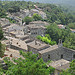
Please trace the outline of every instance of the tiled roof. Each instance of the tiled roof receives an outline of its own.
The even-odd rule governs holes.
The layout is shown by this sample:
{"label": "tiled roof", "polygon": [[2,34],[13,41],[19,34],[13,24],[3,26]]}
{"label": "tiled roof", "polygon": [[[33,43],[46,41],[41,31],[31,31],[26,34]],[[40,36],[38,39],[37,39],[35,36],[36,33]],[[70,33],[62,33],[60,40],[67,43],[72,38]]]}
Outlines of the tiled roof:
{"label": "tiled roof", "polygon": [[13,45],[20,48],[27,50],[27,45],[24,41],[17,39],[12,39],[11,41],[11,45]]}
{"label": "tiled roof", "polygon": [[50,46],[50,47],[45,49],[41,51],[38,52],[42,54],[49,52],[58,48],[58,45],[52,45],[54,46]]}
{"label": "tiled roof", "polygon": [[48,46],[50,46],[44,43],[40,43],[39,41],[34,41],[36,40],[33,41],[29,43],[28,42],[28,46],[32,47],[36,49],[40,49]]}
{"label": "tiled roof", "polygon": [[70,65],[69,62],[69,61],[62,59],[61,60],[50,62],[49,65],[46,66],[51,66],[58,70],[63,70],[64,68],[64,70],[68,69]]}

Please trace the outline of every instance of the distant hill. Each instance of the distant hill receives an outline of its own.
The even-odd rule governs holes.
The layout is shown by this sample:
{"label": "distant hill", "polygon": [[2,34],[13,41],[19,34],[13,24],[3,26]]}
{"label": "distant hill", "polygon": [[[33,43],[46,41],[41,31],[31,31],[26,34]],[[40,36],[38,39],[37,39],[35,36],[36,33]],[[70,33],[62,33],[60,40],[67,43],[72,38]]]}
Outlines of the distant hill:
{"label": "distant hill", "polygon": [[51,3],[56,4],[63,4],[73,6],[75,6],[75,0],[1,0],[4,1],[30,1],[35,2],[46,3],[50,3],[53,4]]}
{"label": "distant hill", "polygon": [[69,8],[70,10],[74,10],[75,12],[75,0],[1,0],[4,1],[30,1],[34,2],[45,3],[56,4]]}
{"label": "distant hill", "polygon": [[51,3],[56,4],[63,4],[73,6],[75,6],[75,0],[24,0],[26,1],[30,1],[43,3],[50,3],[53,4]]}

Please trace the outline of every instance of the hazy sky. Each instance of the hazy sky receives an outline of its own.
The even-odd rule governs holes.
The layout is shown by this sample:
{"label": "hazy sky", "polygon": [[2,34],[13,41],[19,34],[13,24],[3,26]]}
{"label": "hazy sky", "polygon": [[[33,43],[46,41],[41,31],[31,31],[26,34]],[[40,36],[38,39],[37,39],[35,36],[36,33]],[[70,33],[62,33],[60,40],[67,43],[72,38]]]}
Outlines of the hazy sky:
{"label": "hazy sky", "polygon": [[[74,6],[75,6],[75,0],[23,0],[25,1],[29,1],[38,2],[45,3],[49,3],[62,4],[66,4],[67,5],[68,4]],[[23,1],[21,0],[14,0],[17,1]],[[7,0],[9,1],[15,1],[13,0]],[[5,0],[5,1],[6,1],[6,0]]]}
{"label": "hazy sky", "polygon": [[67,5],[68,4],[74,6],[75,6],[75,0],[26,0],[24,1],[29,1],[38,2],[47,3],[51,3],[62,4],[66,4]]}

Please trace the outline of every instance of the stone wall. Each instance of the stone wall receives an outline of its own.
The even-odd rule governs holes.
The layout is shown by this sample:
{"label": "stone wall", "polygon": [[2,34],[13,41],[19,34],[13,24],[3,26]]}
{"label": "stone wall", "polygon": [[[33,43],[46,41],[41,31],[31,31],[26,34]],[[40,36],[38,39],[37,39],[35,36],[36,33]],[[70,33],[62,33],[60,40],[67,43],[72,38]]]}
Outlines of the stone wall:
{"label": "stone wall", "polygon": [[40,57],[42,57],[44,61],[53,60],[53,61],[63,59],[70,61],[73,61],[71,60],[75,59],[74,54],[75,56],[75,51],[73,50],[71,50],[67,48],[63,47],[60,47],[56,49],[45,53],[40,55],[42,56]]}
{"label": "stone wall", "polygon": [[29,46],[28,45],[28,49],[29,53],[31,50],[33,54],[38,54],[38,50]]}
{"label": "stone wall", "polygon": [[[30,45],[27,45],[28,49],[28,51],[32,51],[33,54],[38,54],[39,52],[40,51],[50,47],[49,45],[43,47],[39,49],[34,48],[29,46]],[[35,45],[34,44],[34,46],[35,46]]]}
{"label": "stone wall", "polygon": [[19,50],[21,50],[25,52],[27,52],[27,50],[23,49],[13,45],[11,45],[10,48],[17,50],[21,51]]}

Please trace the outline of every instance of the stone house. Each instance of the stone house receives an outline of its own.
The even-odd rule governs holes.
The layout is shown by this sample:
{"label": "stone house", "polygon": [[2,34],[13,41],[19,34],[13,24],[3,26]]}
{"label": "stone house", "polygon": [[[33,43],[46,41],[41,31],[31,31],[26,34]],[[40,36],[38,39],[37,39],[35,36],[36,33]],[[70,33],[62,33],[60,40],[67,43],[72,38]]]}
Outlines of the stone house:
{"label": "stone house", "polygon": [[20,13],[18,12],[16,13],[9,14],[11,13],[9,13],[7,17],[12,19],[16,21],[16,23],[19,23],[17,24],[22,25],[22,18],[20,18]]}
{"label": "stone house", "polygon": [[34,25],[29,24],[31,25],[29,25],[24,28],[24,32],[25,34],[29,34],[30,36],[30,37],[34,38],[39,35],[44,36],[46,32],[46,27],[42,26]]}
{"label": "stone house", "polygon": [[50,24],[44,21],[32,21],[34,22],[30,22],[30,24],[38,25],[39,27],[39,25],[44,26],[46,26]]}
{"label": "stone house", "polygon": [[40,51],[39,52],[40,57],[42,57],[44,61],[53,60],[53,61],[63,59],[70,61],[74,60],[75,58],[75,50],[73,50],[63,47],[58,47],[58,45],[56,46],[54,46],[44,50]]}
{"label": "stone house", "polygon": [[46,13],[42,12],[44,11],[39,11],[39,16],[40,14],[42,18],[45,19],[47,18]]}
{"label": "stone house", "polygon": [[35,37],[39,35],[44,36],[46,32],[46,27],[42,26],[40,26],[30,25],[29,27],[30,29],[31,37]]}
{"label": "stone house", "polygon": [[35,9],[31,9],[30,12],[30,13],[32,17],[34,13],[35,13],[39,14],[39,10]]}
{"label": "stone house", "polygon": [[4,28],[2,29],[5,31],[12,32],[10,31],[15,31],[20,30],[18,31],[23,31],[23,27],[16,24],[11,24],[11,25]]}
{"label": "stone house", "polygon": [[29,38],[29,35],[16,35],[16,38],[19,39],[24,40]]}
{"label": "stone house", "polygon": [[[37,35],[41,35],[39,34],[43,35],[44,35],[44,34],[46,31],[46,27],[44,26],[50,25],[46,22],[40,21],[33,21],[32,23],[31,21],[29,25],[25,25],[23,30],[24,32],[24,34],[26,34],[30,33],[31,35],[31,33],[36,36]],[[36,32],[34,34],[31,32]],[[33,29],[34,29],[34,30],[33,31]],[[36,33],[38,34],[35,34]]]}
{"label": "stone house", "polygon": [[37,9],[31,9],[30,12],[30,16],[33,16],[34,13],[38,14],[44,19],[48,18],[46,17],[46,13],[44,13],[44,12]]}
{"label": "stone house", "polygon": [[27,44],[23,41],[22,40],[13,38],[14,39],[10,39],[10,47],[9,48],[16,50],[20,50],[27,51]]}
{"label": "stone house", "polygon": [[6,48],[9,47],[9,40],[2,40],[1,43],[7,46],[6,47]]}
{"label": "stone house", "polygon": [[16,31],[12,31],[8,33],[9,36],[17,38],[19,36],[24,36],[24,32],[22,31],[18,31],[20,30]]}
{"label": "stone house", "polygon": [[51,75],[60,75],[61,71],[62,73],[64,69],[65,70],[69,69],[70,65],[70,62],[66,60],[62,59],[61,60],[55,61],[50,62],[47,66],[50,67],[48,66],[52,66],[54,69],[55,67],[55,69],[54,73],[50,74]]}
{"label": "stone house", "polygon": [[2,28],[4,28],[11,25],[10,24],[10,23],[8,19],[4,18],[0,18],[0,24]]}
{"label": "stone house", "polygon": [[4,28],[3,29],[3,30],[6,36],[7,34],[9,37],[10,34],[15,36],[16,35],[20,35],[21,34],[22,35],[23,34],[24,36],[23,27],[16,24],[11,24],[11,25]]}
{"label": "stone house", "polygon": [[[33,44],[33,41],[32,44],[31,43],[27,45],[28,46],[28,50],[32,51],[33,53],[38,53],[39,54],[39,58],[43,58],[43,60],[47,62],[48,60],[53,60],[53,61],[56,61],[61,59],[64,59],[69,61],[71,61],[75,59],[75,50],[69,49],[68,48],[62,46],[62,44],[61,43],[57,45],[50,46],[49,44],[47,47],[45,45],[42,45],[44,47],[36,52],[35,52],[37,50],[37,47],[36,46],[37,46],[37,43],[36,42],[34,42],[35,44]],[[39,46],[38,48],[40,47],[41,44],[38,44]],[[32,46],[33,45],[33,46]]]}
{"label": "stone house", "polygon": [[42,43],[38,41],[35,40],[27,44],[28,49],[29,53],[31,50],[33,53],[34,54],[38,54],[39,52],[40,51],[41,51],[49,47],[50,46],[44,43]]}
{"label": "stone house", "polygon": [[33,39],[31,39],[29,35],[16,35],[16,38],[21,40],[24,41],[26,42],[24,43],[28,43],[33,41]]}
{"label": "stone house", "polygon": [[20,16],[23,20],[25,18],[23,17],[29,16],[30,12],[29,10],[25,9],[24,10],[20,10]]}

